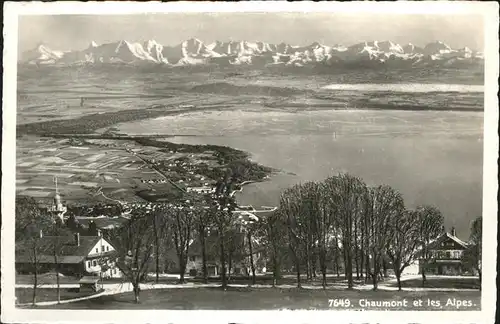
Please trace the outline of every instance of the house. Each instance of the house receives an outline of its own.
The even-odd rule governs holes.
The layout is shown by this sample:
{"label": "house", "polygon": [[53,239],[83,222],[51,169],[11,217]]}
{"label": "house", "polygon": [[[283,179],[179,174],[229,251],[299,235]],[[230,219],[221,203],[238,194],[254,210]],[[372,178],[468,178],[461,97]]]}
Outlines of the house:
{"label": "house", "polygon": [[[467,247],[467,243],[459,239],[456,235],[455,229],[453,227],[450,233],[446,232],[428,246],[427,249],[431,258],[425,268],[425,272],[428,274],[443,275],[455,275],[462,274],[465,270],[461,260],[464,251]],[[419,261],[419,273],[422,272],[423,263]]]}
{"label": "house", "polygon": [[446,232],[430,243],[426,250],[429,256],[426,265],[423,258],[419,258],[412,264],[404,270],[403,275],[414,274],[421,274],[425,264],[425,273],[431,275],[458,275],[463,274],[466,270],[462,263],[462,255],[468,244],[457,237],[455,229],[453,227],[450,232]]}
{"label": "house", "polygon": [[[251,259],[248,244],[248,239],[245,233],[238,233],[235,237],[236,239],[233,246],[233,259],[230,274],[235,275],[251,275]],[[219,245],[219,237],[216,233],[212,233],[205,238],[205,246],[207,262],[207,270],[209,276],[219,276],[221,272]],[[186,267],[186,273],[192,275],[202,275],[203,271],[202,262],[202,246],[198,237],[190,244],[188,252],[188,259]],[[264,247],[254,239],[252,241],[252,251],[253,259],[257,273],[265,272],[265,266]],[[226,263],[226,271],[229,271],[229,265]],[[227,246],[226,252],[231,247]],[[225,262],[229,262],[228,257]]]}
{"label": "house", "polygon": [[208,194],[213,192],[214,190],[213,188],[206,186],[204,187],[189,187],[187,188],[187,192],[191,192],[203,194]]}
{"label": "house", "polygon": [[[100,275],[104,278],[115,277],[121,277],[121,273],[112,260],[116,252],[114,247],[101,236],[82,236],[76,232],[73,237],[63,236],[42,236],[37,239],[36,250],[36,257],[39,273],[54,271],[67,275],[77,276],[80,277],[86,275]],[[16,259],[15,257],[16,271],[19,273],[34,273],[34,253],[29,243],[20,242],[16,244]]]}
{"label": "house", "polygon": [[113,217],[101,216],[95,217],[75,216],[74,221],[85,229],[93,228],[94,226],[97,230],[104,231],[112,230],[122,226],[126,223],[127,219],[124,217],[119,216],[117,217]]}

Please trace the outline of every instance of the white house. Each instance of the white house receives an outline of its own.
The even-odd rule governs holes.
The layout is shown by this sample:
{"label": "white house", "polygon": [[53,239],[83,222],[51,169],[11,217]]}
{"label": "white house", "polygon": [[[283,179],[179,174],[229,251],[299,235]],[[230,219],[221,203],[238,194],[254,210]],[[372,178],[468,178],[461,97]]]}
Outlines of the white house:
{"label": "white house", "polygon": [[[113,261],[116,250],[110,243],[100,236],[80,236],[77,232],[74,237],[60,236],[41,236],[37,242],[36,258],[39,272],[57,271],[62,274],[78,276],[89,275],[102,275],[103,278],[114,277],[121,277],[121,273]],[[19,241],[16,245],[16,270],[21,273],[29,273],[34,271],[34,254],[29,245]]]}

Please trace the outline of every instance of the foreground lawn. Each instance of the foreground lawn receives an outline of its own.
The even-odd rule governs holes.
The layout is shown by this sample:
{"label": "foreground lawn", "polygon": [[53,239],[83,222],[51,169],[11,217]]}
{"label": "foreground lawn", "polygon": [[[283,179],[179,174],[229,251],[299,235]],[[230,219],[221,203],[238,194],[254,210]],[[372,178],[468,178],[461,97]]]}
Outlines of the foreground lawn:
{"label": "foreground lawn", "polygon": [[[36,302],[57,301],[57,289],[53,288],[38,288],[36,292]],[[15,288],[15,294],[17,298],[17,303],[23,304],[32,302],[33,292],[33,288]],[[61,288],[60,291],[61,296],[61,300],[65,300],[87,296],[92,295],[92,292],[79,292],[78,289],[69,289]]]}
{"label": "foreground lawn", "polygon": [[[467,289],[479,289],[480,285],[479,279],[474,277],[468,278],[469,277],[446,278],[442,278],[430,277],[432,278],[427,278],[425,286],[427,288],[444,288]],[[417,288],[422,287],[422,278],[412,279],[403,281],[402,284],[403,289],[406,288]],[[397,288],[397,283],[394,283],[390,285]]]}
{"label": "foreground lawn", "polygon": [[[96,298],[73,303],[46,307],[46,308],[69,309],[166,309],[189,310],[261,310],[286,309],[379,310],[480,310],[480,291],[471,291],[448,292],[372,291],[320,290],[296,289],[250,288],[229,288],[226,292],[218,288],[193,288],[191,289],[165,289],[143,290],[140,295],[141,302],[137,304],[133,303],[134,298],[133,293],[126,293],[114,295],[102,296]],[[374,305],[366,305],[370,302],[378,301],[399,302],[390,306]],[[463,306],[447,303],[447,301],[458,301],[471,306]],[[335,299],[344,301],[343,306],[334,301],[328,302]],[[421,306],[414,305],[414,301],[422,301]],[[402,304],[406,299],[406,306]]]}

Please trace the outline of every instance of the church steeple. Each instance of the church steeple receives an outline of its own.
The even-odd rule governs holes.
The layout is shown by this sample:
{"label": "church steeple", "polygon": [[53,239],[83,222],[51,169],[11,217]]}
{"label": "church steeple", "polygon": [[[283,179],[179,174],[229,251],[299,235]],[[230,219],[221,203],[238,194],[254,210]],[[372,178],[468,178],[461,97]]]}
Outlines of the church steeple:
{"label": "church steeple", "polygon": [[60,219],[62,221],[64,221],[64,215],[67,211],[67,207],[62,204],[61,199],[58,188],[57,181],[57,177],[54,177],[55,189],[55,193],[52,206],[51,205],[48,209],[49,213],[51,213],[54,219],[54,221],[56,217]]}

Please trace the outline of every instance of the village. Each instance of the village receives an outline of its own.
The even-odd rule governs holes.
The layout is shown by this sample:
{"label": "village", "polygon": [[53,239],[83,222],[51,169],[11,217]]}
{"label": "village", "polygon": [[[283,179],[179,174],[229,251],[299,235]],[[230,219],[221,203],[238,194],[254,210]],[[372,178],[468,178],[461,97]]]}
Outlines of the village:
{"label": "village", "polygon": [[[220,162],[213,161],[211,151],[198,154],[161,150],[149,153],[128,145],[124,150],[128,157],[114,160],[123,167],[115,175],[113,187],[97,180],[77,183],[93,197],[99,197],[98,203],[74,205],[65,191],[76,183],[67,180],[74,176],[68,173],[83,170],[83,166],[70,165],[61,178],[66,182],[59,182],[60,171],[46,164],[59,162],[38,157],[39,164],[21,162],[20,174],[28,174],[21,167],[29,166],[31,170],[47,172],[43,176],[53,176],[53,187],[47,186],[37,200],[25,195],[36,188],[27,187],[16,203],[16,285],[19,306],[48,305],[97,298],[102,295],[132,292],[138,304],[141,290],[166,288],[181,285],[196,285],[200,287],[221,287],[225,291],[231,287],[298,287],[356,289],[390,290],[415,289],[425,292],[437,290],[467,291],[480,289],[480,238],[480,218],[474,222],[469,242],[457,237],[454,228],[445,230],[439,210],[426,206],[411,212],[402,211],[402,222],[408,221],[409,243],[403,243],[395,235],[381,247],[377,254],[371,254],[366,248],[374,245],[365,237],[391,234],[363,229],[367,221],[353,209],[348,213],[353,222],[348,229],[344,220],[315,221],[319,214],[312,204],[316,198],[308,195],[321,188],[315,183],[295,186],[283,193],[280,206],[268,207],[239,206],[233,194],[248,180],[229,168],[220,169]],[[126,183],[124,172],[135,170],[135,199],[115,195],[125,191],[116,188]],[[110,162],[100,168],[94,154],[86,166],[96,174],[103,169],[109,174]],[[355,181],[348,175],[339,175],[325,181]],[[88,152],[76,142],[65,149]],[[100,140],[98,144],[112,146],[105,153],[113,152],[113,142]],[[303,227],[297,217],[308,217],[310,225]],[[147,194],[137,189],[138,185],[148,186]],[[420,241],[417,229],[426,235],[426,241]],[[63,149],[56,156],[61,159],[66,156]],[[348,241],[345,235],[349,230],[352,236]],[[33,153],[45,152],[42,147]],[[295,191],[299,197],[288,196]],[[303,208],[302,215],[295,213]],[[422,228],[424,222],[430,227]],[[163,188],[168,188],[168,196]]]}

